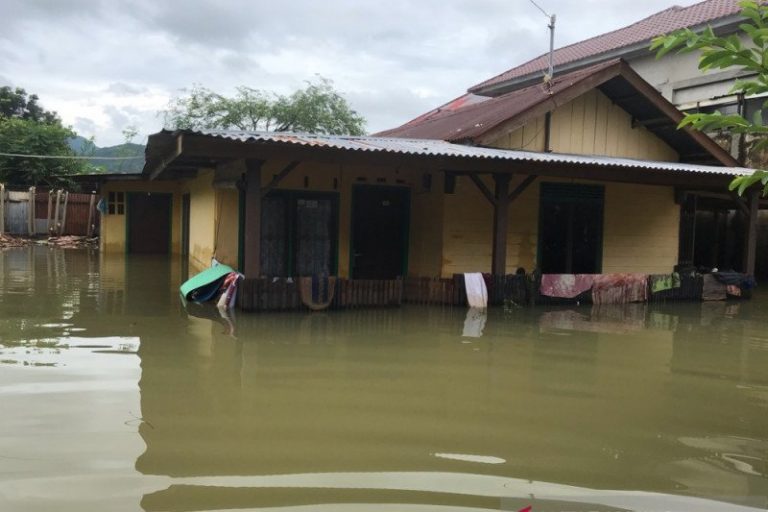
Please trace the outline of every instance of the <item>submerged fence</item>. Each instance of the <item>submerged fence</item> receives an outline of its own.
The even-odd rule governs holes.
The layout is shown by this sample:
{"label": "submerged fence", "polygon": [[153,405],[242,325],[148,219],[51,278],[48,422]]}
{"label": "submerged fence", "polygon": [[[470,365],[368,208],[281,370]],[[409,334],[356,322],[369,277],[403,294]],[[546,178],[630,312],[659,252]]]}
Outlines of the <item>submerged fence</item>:
{"label": "submerged fence", "polygon": [[[406,303],[426,305],[455,306],[466,307],[467,299],[463,274],[457,274],[450,278],[432,278],[410,277],[387,280],[354,280],[339,278],[335,280],[335,290],[328,309],[354,309],[359,308],[397,306]],[[592,294],[589,290],[575,297],[566,299],[546,296],[540,293],[541,274],[515,274],[506,276],[484,275],[488,292],[488,304],[492,306],[503,305],[564,305],[592,303]],[[245,279],[241,284],[238,300],[240,308],[247,311],[303,310],[308,308],[302,302],[298,283],[293,279],[261,279]],[[704,296],[703,275],[696,273],[680,274],[680,285],[675,288],[653,293],[648,279],[647,302],[684,301],[696,301],[707,300]],[[740,290],[738,297],[749,298],[749,288]]]}
{"label": "submerged fence", "polygon": [[[335,283],[333,296],[330,300],[329,309],[351,309],[365,307],[399,306],[403,300],[403,279],[385,280],[354,280],[338,278]],[[245,279],[241,284],[238,294],[238,303],[240,308],[247,311],[274,311],[307,309],[301,299],[298,283],[296,279],[272,279],[262,278],[260,279]]]}
{"label": "submerged fence", "polygon": [[99,217],[96,212],[96,194],[71,193],[63,190],[37,191],[34,186],[24,191],[9,191],[0,183],[0,232],[15,235],[48,235],[53,236],[66,235],[93,236],[97,233]]}

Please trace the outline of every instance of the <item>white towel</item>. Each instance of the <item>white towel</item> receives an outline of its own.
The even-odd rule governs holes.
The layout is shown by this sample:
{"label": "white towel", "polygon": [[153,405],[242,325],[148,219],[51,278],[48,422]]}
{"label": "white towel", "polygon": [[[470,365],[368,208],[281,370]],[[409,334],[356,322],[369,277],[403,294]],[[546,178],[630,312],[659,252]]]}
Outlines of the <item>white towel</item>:
{"label": "white towel", "polygon": [[483,277],[482,273],[465,273],[464,275],[466,292],[468,305],[473,308],[486,308],[488,299],[487,289]]}
{"label": "white towel", "polygon": [[477,338],[482,336],[485,326],[487,318],[487,314],[486,309],[469,308],[465,319],[462,337],[472,337]]}

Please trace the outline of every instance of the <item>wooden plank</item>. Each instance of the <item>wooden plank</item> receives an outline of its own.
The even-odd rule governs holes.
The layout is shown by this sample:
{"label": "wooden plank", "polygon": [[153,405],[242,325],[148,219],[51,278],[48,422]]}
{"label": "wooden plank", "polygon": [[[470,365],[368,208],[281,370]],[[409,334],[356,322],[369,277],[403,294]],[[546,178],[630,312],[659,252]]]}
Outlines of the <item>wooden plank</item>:
{"label": "wooden plank", "polygon": [[95,199],[95,194],[90,194],[90,197],[88,213],[88,223],[87,227],[86,234],[89,238],[93,236],[94,229],[94,225],[93,221],[94,219]]}
{"label": "wooden plank", "polygon": [[249,278],[256,278],[260,276],[261,220],[261,174],[262,160],[245,160],[246,171],[245,212],[244,255],[244,275]]}
{"label": "wooden plank", "polygon": [[54,213],[54,222],[52,228],[49,233],[49,235],[54,235],[59,229],[60,202],[61,200],[62,190],[60,189],[56,191],[56,199]]}
{"label": "wooden plank", "polygon": [[61,237],[61,235],[65,234],[66,226],[67,212],[69,200],[69,193],[68,191],[64,193],[64,201],[62,215],[62,219],[61,223],[59,227],[58,233]]}
{"label": "wooden plank", "polygon": [[53,213],[53,197],[54,191],[50,190],[48,193],[48,209],[47,213],[46,228],[49,235],[51,232],[51,221]]}
{"label": "wooden plank", "polygon": [[5,189],[5,184],[0,184],[0,234],[3,234],[5,231],[5,211],[6,207],[5,198],[6,194]]}
{"label": "wooden plank", "polygon": [[31,236],[35,234],[35,212],[36,198],[35,187],[30,187],[28,191],[29,196],[28,219],[28,234]]}

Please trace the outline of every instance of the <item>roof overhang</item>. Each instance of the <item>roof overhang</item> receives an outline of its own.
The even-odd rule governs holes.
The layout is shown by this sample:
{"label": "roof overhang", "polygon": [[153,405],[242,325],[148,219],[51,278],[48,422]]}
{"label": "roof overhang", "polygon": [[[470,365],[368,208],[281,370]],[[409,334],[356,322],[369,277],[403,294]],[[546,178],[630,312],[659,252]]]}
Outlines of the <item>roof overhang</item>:
{"label": "roof overhang", "polygon": [[[722,167],[595,156],[506,150],[456,144],[438,140],[376,137],[349,137],[261,132],[188,131],[162,131],[150,136],[147,147],[144,179],[181,179],[194,177],[201,167],[214,168],[242,160],[273,160],[339,164],[356,166],[387,166],[416,168],[425,172],[480,173],[512,173],[563,178],[661,185],[723,188],[735,177],[752,171],[739,167]],[[171,161],[166,158],[177,150],[178,154]]]}

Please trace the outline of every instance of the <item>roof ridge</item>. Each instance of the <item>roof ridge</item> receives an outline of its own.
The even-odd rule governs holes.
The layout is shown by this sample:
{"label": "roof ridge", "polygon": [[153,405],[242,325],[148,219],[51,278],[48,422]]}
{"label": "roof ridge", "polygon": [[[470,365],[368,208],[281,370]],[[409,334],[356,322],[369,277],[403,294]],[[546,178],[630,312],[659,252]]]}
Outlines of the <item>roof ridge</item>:
{"label": "roof ridge", "polygon": [[[702,4],[716,3],[723,0],[704,0],[687,6],[674,5],[662,10],[649,15],[641,19],[613,30],[592,36],[555,49],[553,54],[563,53],[569,49],[579,46],[586,45],[590,42],[602,38],[606,38],[619,32],[625,31],[642,24],[647,23],[654,18],[673,13],[684,13],[691,10],[701,8]],[[508,69],[470,87],[466,90],[471,93],[475,93],[484,86],[496,83],[505,75],[517,69],[522,68],[546,57],[549,52],[545,52],[516,66]],[[595,56],[603,54],[613,50],[624,48],[638,42],[636,41],[631,41],[619,46],[592,54]],[[558,64],[562,65],[581,60],[580,58],[571,58]],[[530,75],[545,68],[543,66],[540,70],[535,70],[521,76]],[[720,17],[716,17],[701,23],[707,23]],[[649,40],[656,36],[649,36]]]}

